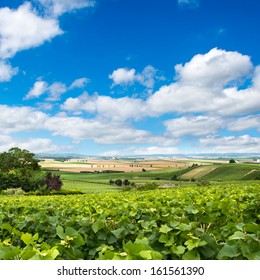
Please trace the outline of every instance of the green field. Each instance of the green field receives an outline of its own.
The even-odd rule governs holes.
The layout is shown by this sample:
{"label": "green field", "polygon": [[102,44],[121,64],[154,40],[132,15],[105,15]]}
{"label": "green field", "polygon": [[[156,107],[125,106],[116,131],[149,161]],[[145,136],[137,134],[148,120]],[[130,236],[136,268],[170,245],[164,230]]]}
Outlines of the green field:
{"label": "green field", "polygon": [[135,172],[115,173],[86,173],[64,172],[54,172],[60,175],[63,182],[63,188],[68,190],[69,189],[73,189],[82,191],[87,193],[91,192],[112,191],[117,191],[121,190],[121,188],[109,184],[109,180],[122,179],[122,180],[127,179],[136,184],[141,183],[155,182],[159,184],[166,184],[170,182],[173,175],[176,174],[180,174],[180,171],[176,171],[176,168],[167,168],[160,171]]}
{"label": "green field", "polygon": [[209,165],[200,165],[191,167],[177,168],[174,167],[170,168],[166,168],[159,170],[155,170],[143,172],[127,172],[105,173],[86,173],[64,172],[54,172],[60,175],[63,181],[63,188],[67,190],[72,189],[88,193],[92,192],[115,191],[120,191],[122,188],[109,184],[109,180],[123,179],[127,179],[131,182],[138,184],[155,182],[160,185],[170,184],[179,185],[192,185],[196,186],[196,182],[202,180],[208,181],[212,184],[216,184],[216,182],[227,183],[234,181],[237,183],[247,181],[252,181],[254,184],[260,182],[260,165],[251,164],[213,164]]}

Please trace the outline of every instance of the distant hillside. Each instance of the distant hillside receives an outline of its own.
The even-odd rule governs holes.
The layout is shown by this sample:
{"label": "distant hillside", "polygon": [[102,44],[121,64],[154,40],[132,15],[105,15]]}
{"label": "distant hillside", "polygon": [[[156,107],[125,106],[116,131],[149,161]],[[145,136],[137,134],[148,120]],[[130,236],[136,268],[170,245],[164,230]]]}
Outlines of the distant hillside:
{"label": "distant hillside", "polygon": [[242,164],[224,164],[221,165],[200,166],[182,175],[182,179],[191,179],[193,178],[197,180],[199,179],[203,180],[216,181],[220,180],[222,181],[245,180],[253,180],[260,179],[260,165]]}

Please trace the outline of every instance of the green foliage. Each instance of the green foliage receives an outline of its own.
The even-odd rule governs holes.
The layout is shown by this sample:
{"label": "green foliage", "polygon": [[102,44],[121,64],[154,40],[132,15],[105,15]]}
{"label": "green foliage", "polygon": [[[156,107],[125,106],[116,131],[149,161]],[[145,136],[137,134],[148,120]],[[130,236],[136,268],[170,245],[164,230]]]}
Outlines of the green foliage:
{"label": "green foliage", "polygon": [[154,190],[158,188],[160,186],[156,183],[152,182],[153,183],[146,183],[143,185],[141,185],[137,186],[137,190],[142,191]]}
{"label": "green foliage", "polygon": [[206,188],[187,188],[161,189],[144,192],[115,193],[66,196],[62,198],[55,195],[46,197],[30,196],[0,196],[0,259],[62,259],[67,260],[92,259],[163,259],[167,260],[172,259],[182,260],[195,259],[232,259],[236,260],[245,259],[260,260],[260,217],[259,213],[260,199],[259,186],[241,185],[229,185],[218,187],[210,186]]}
{"label": "green foliage", "polygon": [[229,162],[231,164],[235,163],[237,162],[233,159],[230,159]]}
{"label": "green foliage", "polygon": [[8,172],[12,170],[15,170],[25,176],[26,174],[27,176],[30,171],[35,171],[40,169],[40,165],[39,167],[38,162],[34,157],[34,154],[26,150],[22,150],[17,147],[12,147],[8,152],[4,152],[0,154],[0,171],[3,172]]}
{"label": "green foliage", "polygon": [[123,184],[123,181],[120,179],[116,179],[115,181],[115,185],[120,186],[124,185]]}
{"label": "green foliage", "polygon": [[33,180],[35,179],[32,177],[23,176],[19,174],[15,173],[0,173],[0,190],[6,190],[11,188],[12,189],[21,188],[24,192],[32,191],[36,190],[38,187],[37,180]]}
{"label": "green foliage", "polygon": [[205,180],[200,180],[197,182],[197,186],[210,186],[210,182]]}

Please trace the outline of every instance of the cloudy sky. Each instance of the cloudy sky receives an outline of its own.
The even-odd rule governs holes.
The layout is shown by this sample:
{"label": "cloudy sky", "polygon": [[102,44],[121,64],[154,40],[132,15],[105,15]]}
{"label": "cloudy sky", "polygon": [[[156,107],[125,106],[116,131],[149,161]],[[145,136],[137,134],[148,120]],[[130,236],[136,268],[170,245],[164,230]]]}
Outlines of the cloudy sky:
{"label": "cloudy sky", "polygon": [[192,153],[260,152],[260,35],[259,0],[71,0],[51,0],[15,1],[0,0],[0,152],[16,146],[35,152],[72,152],[90,155],[122,155]]}

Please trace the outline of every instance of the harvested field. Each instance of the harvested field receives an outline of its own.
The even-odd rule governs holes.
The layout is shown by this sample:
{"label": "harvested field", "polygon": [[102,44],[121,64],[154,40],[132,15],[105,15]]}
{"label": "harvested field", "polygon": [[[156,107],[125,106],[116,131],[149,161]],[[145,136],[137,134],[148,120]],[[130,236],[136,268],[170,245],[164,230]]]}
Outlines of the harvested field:
{"label": "harvested field", "polygon": [[217,166],[202,166],[197,168],[196,168],[188,172],[181,176],[182,179],[188,179],[193,178],[198,179],[206,175],[211,172],[217,168],[219,167]]}
{"label": "harvested field", "polygon": [[74,162],[71,160],[62,162],[58,161],[54,161],[50,162],[49,160],[41,161],[40,164],[42,168],[59,169],[60,171],[73,172],[100,172],[104,171],[117,172],[140,172],[144,169],[148,171],[154,170],[158,170],[164,168],[182,168],[187,167],[193,165],[190,163],[175,160],[173,161],[165,161],[161,160],[155,161],[134,161],[112,160],[85,159],[81,163],[78,159]]}

